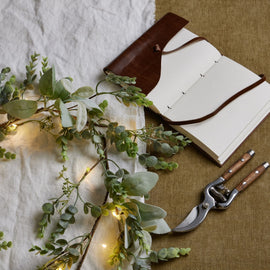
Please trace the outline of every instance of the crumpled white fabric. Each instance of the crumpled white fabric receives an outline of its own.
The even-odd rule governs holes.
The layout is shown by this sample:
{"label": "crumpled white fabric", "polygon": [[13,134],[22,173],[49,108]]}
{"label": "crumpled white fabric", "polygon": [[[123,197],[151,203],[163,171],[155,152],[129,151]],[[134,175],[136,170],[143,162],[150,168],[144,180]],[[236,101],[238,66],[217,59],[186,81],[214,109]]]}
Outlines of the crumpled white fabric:
{"label": "crumpled white fabric", "polygon": [[[48,56],[50,65],[54,65],[56,69],[56,77],[72,76],[74,88],[85,85],[94,86],[103,75],[102,69],[133,41],[154,23],[155,0],[80,0],[42,0],[1,0],[0,13],[0,68],[7,66],[11,67],[12,72],[20,80],[24,79],[25,67],[31,54],[35,51],[44,56]],[[36,256],[28,251],[33,243],[42,246],[43,242],[36,238],[37,227],[41,216],[41,205],[49,199],[58,196],[61,191],[61,181],[56,179],[63,164],[59,159],[59,150],[53,138],[47,134],[39,131],[39,127],[33,124],[27,124],[19,128],[16,134],[8,137],[1,145],[11,151],[16,152],[17,156],[16,160],[0,162],[0,197],[1,205],[0,230],[5,231],[5,240],[13,240],[13,248],[0,253],[0,270],[15,270],[24,269],[31,270],[47,261],[46,257]],[[90,270],[108,268],[106,257],[111,251],[114,241],[113,227],[116,231],[115,223],[103,217],[81,269]],[[70,160],[64,165],[69,168],[67,175],[73,180],[78,180],[85,170],[94,163],[95,157],[92,146],[87,143],[74,142],[69,150]],[[109,109],[111,117],[116,121],[132,128],[141,128],[144,124],[144,118],[142,110],[137,108],[127,108],[114,101],[110,101],[111,105]],[[85,180],[81,189],[85,199],[100,204],[104,199],[105,193],[101,168],[97,168]],[[67,232],[67,238],[88,232],[92,227],[94,220],[89,216],[82,214],[77,217],[77,226],[71,226]],[[139,170],[138,165],[134,160],[126,159],[122,156],[118,158],[122,166],[132,171]],[[107,248],[103,249],[102,244],[106,244]]]}

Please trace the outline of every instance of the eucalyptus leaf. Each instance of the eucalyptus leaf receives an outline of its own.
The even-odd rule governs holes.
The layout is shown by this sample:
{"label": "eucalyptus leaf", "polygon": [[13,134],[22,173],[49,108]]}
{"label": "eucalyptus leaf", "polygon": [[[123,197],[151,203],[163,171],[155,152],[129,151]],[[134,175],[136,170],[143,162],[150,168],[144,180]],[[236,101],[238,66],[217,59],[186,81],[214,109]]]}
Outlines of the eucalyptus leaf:
{"label": "eucalyptus leaf", "polygon": [[91,215],[94,217],[98,218],[102,213],[101,208],[98,206],[93,206],[91,209]]}
{"label": "eucalyptus leaf", "polygon": [[56,244],[60,246],[64,246],[68,244],[67,240],[63,239],[58,239],[56,242]]}
{"label": "eucalyptus leaf", "polygon": [[66,208],[65,212],[70,213],[73,215],[75,215],[78,211],[78,210],[75,206],[71,205],[70,205]]}
{"label": "eucalyptus leaf", "polygon": [[77,115],[76,124],[76,128],[78,132],[82,131],[85,126],[87,122],[87,113],[86,106],[81,102],[77,102]]}
{"label": "eucalyptus leaf", "polygon": [[68,213],[65,213],[61,215],[60,218],[61,220],[68,221],[73,217],[73,215]]}
{"label": "eucalyptus leaf", "polygon": [[150,156],[146,158],[146,166],[149,167],[154,167],[158,162],[158,158],[155,156]]}
{"label": "eucalyptus leaf", "polygon": [[69,223],[68,221],[60,220],[59,220],[58,224],[61,228],[66,229],[68,227]]}
{"label": "eucalyptus leaf", "polygon": [[159,250],[157,255],[158,255],[159,260],[163,260],[166,261],[167,259],[168,252],[167,248],[163,248]]}
{"label": "eucalyptus leaf", "polygon": [[54,67],[52,67],[43,74],[40,79],[39,84],[39,89],[41,94],[50,97],[52,97],[54,93],[55,83],[55,71]]}
{"label": "eucalyptus leaf", "polygon": [[83,86],[85,87],[81,87],[75,91],[72,95],[73,96],[79,97],[82,98],[88,98],[92,96],[95,92],[92,88],[88,86]]}
{"label": "eucalyptus leaf", "polygon": [[42,209],[44,213],[49,214],[53,214],[54,212],[54,208],[53,204],[49,203],[45,203],[44,205],[43,203]]}
{"label": "eucalyptus leaf", "polygon": [[165,218],[167,214],[166,211],[161,208],[157,206],[152,205],[143,203],[138,201],[134,199],[131,199],[132,202],[136,203],[139,209],[140,214],[142,222],[150,221],[152,220]]}
{"label": "eucalyptus leaf", "polygon": [[11,98],[13,92],[13,88],[10,83],[11,82],[7,82],[3,88],[1,89],[0,87],[0,105],[2,105],[8,102]]}
{"label": "eucalyptus leaf", "polygon": [[80,255],[79,251],[77,249],[73,248],[69,248],[69,250],[68,250],[70,254],[76,257]]}
{"label": "eucalyptus leaf", "polygon": [[98,135],[94,135],[93,138],[94,143],[99,144],[103,143],[102,142],[102,138],[99,136]]}
{"label": "eucalyptus leaf", "polygon": [[166,250],[168,251],[167,257],[168,259],[172,259],[180,257],[178,253],[179,253],[180,249],[179,248],[171,247],[170,247]]}
{"label": "eucalyptus leaf", "polygon": [[165,234],[170,232],[171,230],[170,228],[164,219],[162,218],[163,219],[158,219],[147,221],[142,222],[141,225],[143,228],[145,230],[155,234]]}
{"label": "eucalyptus leaf", "polygon": [[5,138],[5,134],[4,133],[0,131],[0,141],[3,141]]}
{"label": "eucalyptus leaf", "polygon": [[61,118],[61,122],[63,127],[69,127],[73,126],[73,122],[74,120],[66,107],[63,101],[59,98],[55,101],[55,107],[59,109],[60,111]]}
{"label": "eucalyptus leaf", "polygon": [[37,102],[32,100],[13,100],[3,105],[2,108],[10,115],[16,118],[23,119],[28,118],[34,114],[37,110]]}
{"label": "eucalyptus leaf", "polygon": [[126,190],[128,195],[135,196],[142,196],[147,194],[156,184],[158,180],[158,176],[156,173],[150,172],[137,172],[137,173],[125,175],[123,179],[122,184],[123,188]]}

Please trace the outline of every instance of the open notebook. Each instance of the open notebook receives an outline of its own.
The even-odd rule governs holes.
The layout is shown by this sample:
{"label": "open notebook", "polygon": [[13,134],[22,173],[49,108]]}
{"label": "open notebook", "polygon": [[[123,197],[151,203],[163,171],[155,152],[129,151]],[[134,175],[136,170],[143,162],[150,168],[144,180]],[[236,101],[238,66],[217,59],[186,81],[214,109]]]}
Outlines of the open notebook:
{"label": "open notebook", "polygon": [[[187,22],[182,23],[181,30],[173,32],[161,49],[159,44],[154,53],[160,53],[160,63],[157,81],[148,87],[147,96],[153,103],[152,110],[161,115],[172,124],[175,129],[187,136],[198,146],[220,165],[224,163],[236,149],[268,114],[270,110],[270,87],[268,83],[246,68],[223,55],[212,45],[205,40],[200,40],[178,49],[182,45],[196,37],[196,35],[183,27]],[[250,90],[233,99],[214,115],[202,121],[190,124],[178,125],[177,123],[200,118],[211,113],[242,90],[252,85]],[[140,74],[131,74],[129,69],[114,72],[115,68],[113,63],[105,69],[120,75],[136,76],[143,76]],[[168,14],[165,16],[177,16],[174,14]],[[144,36],[143,41],[149,45]],[[151,30],[148,36],[153,36]],[[128,65],[133,66],[132,60]],[[169,22],[166,27],[171,27]],[[159,23],[159,29],[163,19]],[[252,86],[259,81],[258,85]],[[153,39],[154,43],[159,41]],[[136,42],[132,45],[138,46]]]}

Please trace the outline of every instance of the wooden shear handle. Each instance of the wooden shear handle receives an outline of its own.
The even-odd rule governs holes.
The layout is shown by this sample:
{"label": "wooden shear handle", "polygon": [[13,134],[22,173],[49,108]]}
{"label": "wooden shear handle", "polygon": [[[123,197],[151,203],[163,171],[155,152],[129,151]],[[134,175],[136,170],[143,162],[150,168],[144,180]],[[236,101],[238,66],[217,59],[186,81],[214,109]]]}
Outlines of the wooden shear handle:
{"label": "wooden shear handle", "polygon": [[239,192],[243,191],[245,189],[252,183],[261,175],[263,174],[265,170],[269,167],[269,163],[265,162],[259,166],[246,177],[234,188]]}
{"label": "wooden shear handle", "polygon": [[252,150],[250,150],[244,154],[241,158],[228,169],[222,176],[226,182],[228,180],[239,170],[254,156],[255,152]]}

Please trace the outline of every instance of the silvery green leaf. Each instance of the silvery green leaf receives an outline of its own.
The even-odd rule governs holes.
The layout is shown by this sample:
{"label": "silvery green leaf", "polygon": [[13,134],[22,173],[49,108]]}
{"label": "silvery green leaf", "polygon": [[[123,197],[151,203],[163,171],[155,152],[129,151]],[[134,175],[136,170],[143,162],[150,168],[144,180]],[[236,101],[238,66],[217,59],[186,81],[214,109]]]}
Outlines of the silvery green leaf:
{"label": "silvery green leaf", "polygon": [[75,206],[71,205],[70,205],[66,208],[65,212],[69,213],[73,215],[75,215],[78,211],[78,210]]}
{"label": "silvery green leaf", "polygon": [[39,84],[39,89],[41,94],[47,96],[52,97],[54,93],[55,81],[55,71],[54,67],[52,67],[44,73],[40,79]]}
{"label": "silvery green leaf", "polygon": [[102,142],[102,140],[101,136],[95,135],[94,134],[93,139],[94,143],[99,144],[103,143]]}
{"label": "silvery green leaf", "polygon": [[16,118],[22,119],[27,118],[28,118],[34,114],[36,112],[37,108],[37,102],[32,100],[13,100],[3,105],[2,108],[10,115]]}
{"label": "silvery green leaf", "polygon": [[5,138],[5,134],[4,133],[0,131],[0,142],[4,140]]}
{"label": "silvery green leaf", "polygon": [[72,81],[68,78],[64,78],[60,80],[63,86],[66,91],[71,92],[73,91],[72,85]]}
{"label": "silvery green leaf", "polygon": [[144,238],[145,243],[147,244],[149,248],[151,247],[152,243],[152,238],[150,234],[150,233],[144,230],[142,230],[142,231]]}
{"label": "silvery green leaf", "polygon": [[75,91],[72,95],[72,96],[76,96],[82,98],[88,98],[92,96],[95,92],[94,91],[91,87],[87,86],[83,86],[85,87],[81,87]]}
{"label": "silvery green leaf", "polygon": [[155,234],[165,234],[171,231],[170,227],[168,225],[164,219],[162,218],[163,219],[158,219],[147,221],[142,222],[141,224],[144,230],[148,231]]}
{"label": "silvery green leaf", "polygon": [[85,126],[87,122],[87,113],[86,106],[81,102],[77,102],[77,113],[76,128],[78,132],[82,131],[82,130]]}
{"label": "silvery green leaf", "polygon": [[125,175],[123,179],[122,184],[123,188],[126,190],[128,195],[135,196],[142,196],[147,194],[156,184],[158,180],[158,176],[156,173],[150,172],[137,172],[137,173]]}
{"label": "silvery green leaf", "polygon": [[183,256],[188,255],[190,254],[188,253],[192,250],[189,248],[180,248],[179,253],[179,254]]}
{"label": "silvery green leaf", "polygon": [[179,248],[171,247],[170,247],[166,250],[168,251],[167,258],[170,259],[176,258],[180,257],[178,253],[180,250]]}
{"label": "silvery green leaf", "polygon": [[159,250],[157,255],[158,255],[159,260],[166,260],[164,261],[168,260],[166,258],[168,254],[168,252],[167,248],[163,248]]}
{"label": "silvery green leaf", "polygon": [[49,214],[53,214],[54,212],[54,208],[53,204],[49,203],[44,203],[46,204],[43,204],[42,208],[43,212]]}
{"label": "silvery green leaf", "polygon": [[11,98],[13,91],[14,91],[12,86],[11,86],[10,82],[6,82],[4,87],[2,88],[1,86],[0,91],[0,105],[2,105],[8,102]]}
{"label": "silvery green leaf", "polygon": [[130,212],[137,218],[138,222],[141,222],[141,219],[139,209],[136,203],[132,202],[127,202],[122,205],[129,209]]}
{"label": "silvery green leaf", "polygon": [[161,219],[165,217],[166,217],[167,214],[166,211],[161,208],[157,206],[152,205],[143,203],[136,200],[135,199],[131,199],[131,201],[137,204],[141,217],[142,222],[144,222],[157,219]]}
{"label": "silvery green leaf", "polygon": [[60,98],[61,100],[65,100],[70,97],[70,92],[66,89],[64,85],[64,81],[70,81],[67,79],[62,79],[60,80],[55,83],[54,92],[51,98],[53,99]]}
{"label": "silvery green leaf", "polygon": [[60,111],[61,118],[61,122],[63,127],[69,127],[73,126],[73,119],[71,115],[65,105],[63,101],[59,98],[55,101],[55,107],[59,109]]}
{"label": "silvery green leaf", "polygon": [[58,239],[56,242],[56,244],[60,246],[64,246],[68,244],[68,242],[64,239]]}
{"label": "silvery green leaf", "polygon": [[146,166],[149,167],[154,167],[158,162],[158,158],[155,156],[150,156],[146,158]]}
{"label": "silvery green leaf", "polygon": [[80,101],[84,103],[87,109],[91,110],[91,109],[95,108],[100,110],[99,106],[94,101],[90,99],[80,99]]}
{"label": "silvery green leaf", "polygon": [[93,206],[91,209],[91,214],[92,216],[97,218],[98,217],[102,214],[101,208],[98,206]]}
{"label": "silvery green leaf", "polygon": [[125,249],[129,249],[128,248],[130,245],[130,238],[129,236],[127,223],[125,223],[124,230],[124,245]]}
{"label": "silvery green leaf", "polygon": [[74,248],[69,248],[68,250],[70,254],[76,257],[78,257],[80,254],[78,250]]}
{"label": "silvery green leaf", "polygon": [[157,252],[156,251],[152,251],[149,256],[151,262],[158,263],[158,259]]}
{"label": "silvery green leaf", "polygon": [[84,103],[84,104],[88,110],[93,110],[91,109],[95,108],[101,111],[100,107],[97,104],[97,103],[90,99],[86,98],[81,98],[77,96],[71,96],[71,99],[70,97],[69,101],[78,102],[78,101]]}

